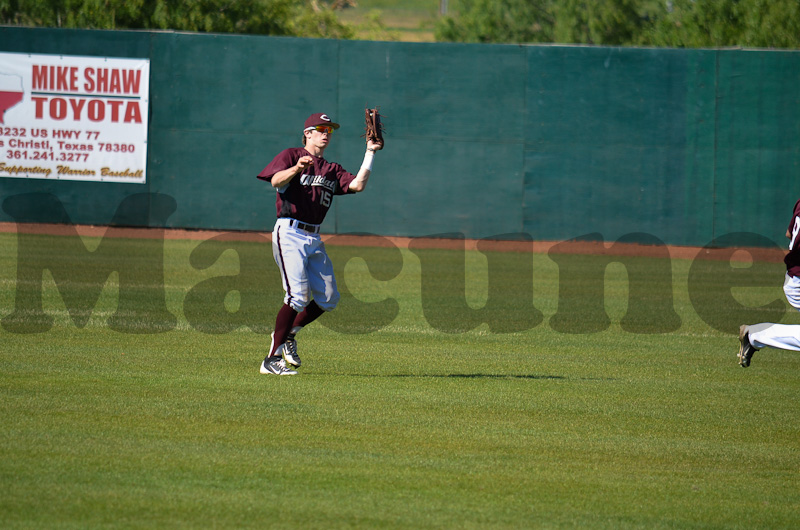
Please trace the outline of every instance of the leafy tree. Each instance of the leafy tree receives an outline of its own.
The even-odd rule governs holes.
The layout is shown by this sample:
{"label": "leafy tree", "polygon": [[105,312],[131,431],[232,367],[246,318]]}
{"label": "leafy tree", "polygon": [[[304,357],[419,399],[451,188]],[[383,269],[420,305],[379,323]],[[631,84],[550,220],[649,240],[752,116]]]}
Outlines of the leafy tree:
{"label": "leafy tree", "polygon": [[663,46],[672,47],[718,47],[731,46],[800,48],[800,0],[493,0],[460,0],[454,7],[454,14],[441,18],[436,25],[436,40],[471,42],[550,42],[584,44]]}
{"label": "leafy tree", "polygon": [[800,48],[800,0],[749,0],[750,8],[744,15],[741,44],[745,46],[758,47],[792,48]]}
{"label": "leafy tree", "polygon": [[[435,38],[440,41],[518,43],[531,42],[682,47],[717,47],[728,46],[800,48],[800,0],[454,0],[450,15],[439,18],[435,27]],[[147,29],[338,38],[354,38],[355,30],[340,21],[334,10],[353,4],[352,0],[138,0],[0,0],[0,24],[51,27],[111,29]],[[386,29],[377,14],[370,14],[362,31],[372,38],[396,40],[396,36]]]}
{"label": "leafy tree", "polygon": [[331,6],[308,0],[186,0],[179,2],[163,0],[0,0],[0,23],[31,26],[106,29],[152,29],[206,32],[282,35],[298,35],[316,37],[347,38],[352,37],[352,30],[338,20]]}
{"label": "leafy tree", "polygon": [[435,28],[435,39],[441,41],[484,42],[551,42],[553,35],[553,18],[548,9],[548,0],[460,0],[457,16],[443,16]]}
{"label": "leafy tree", "polygon": [[741,33],[738,0],[674,0],[669,3],[665,14],[655,22],[649,43],[659,46],[686,47],[717,47],[735,45],[737,41],[737,36]]}
{"label": "leafy tree", "polygon": [[800,1],[796,0],[674,0],[668,3],[663,15],[653,25],[646,42],[660,46],[689,47],[709,47],[732,46],[792,48],[800,48]]}
{"label": "leafy tree", "polygon": [[594,1],[578,0],[565,0],[553,3],[551,9],[555,20],[554,41],[560,43],[623,45],[633,43],[648,23],[652,11],[647,8],[648,3],[637,0],[598,0]]}

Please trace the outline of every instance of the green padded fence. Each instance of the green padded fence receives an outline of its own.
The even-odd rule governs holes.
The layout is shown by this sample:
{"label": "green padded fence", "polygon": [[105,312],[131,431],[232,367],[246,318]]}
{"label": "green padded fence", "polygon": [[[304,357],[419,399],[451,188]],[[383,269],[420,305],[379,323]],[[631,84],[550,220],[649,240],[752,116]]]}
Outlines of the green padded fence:
{"label": "green padded fence", "polygon": [[[131,225],[269,231],[274,221],[274,191],[254,177],[281,148],[299,145],[303,120],[312,112],[327,112],[342,124],[325,156],[355,172],[363,157],[363,107],[378,105],[387,117],[388,145],[376,158],[373,176],[365,193],[337,198],[324,227],[328,233],[368,232],[384,235],[421,236],[459,232],[469,238],[529,236],[537,240],[598,239],[612,241],[636,232],[669,244],[704,245],[732,233],[741,233],[726,242],[763,244],[765,238],[781,244],[792,206],[800,194],[800,52],[739,50],[693,50],[375,42],[153,32],[60,30],[5,27],[0,30],[0,51],[52,54],[150,58],[151,65],[147,183],[143,185],[0,178],[0,199],[14,201],[25,193],[58,198],[73,224],[109,224],[123,199],[138,192],[172,196],[178,208],[165,220],[161,211],[126,218]],[[63,222],[58,213],[40,207],[26,194],[27,211],[0,211],[1,221]]]}

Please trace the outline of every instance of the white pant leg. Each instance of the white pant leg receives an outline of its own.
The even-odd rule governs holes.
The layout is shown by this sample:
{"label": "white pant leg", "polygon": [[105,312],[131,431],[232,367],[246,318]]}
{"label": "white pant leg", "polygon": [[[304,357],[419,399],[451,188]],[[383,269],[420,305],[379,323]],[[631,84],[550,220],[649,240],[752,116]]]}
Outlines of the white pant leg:
{"label": "white pant leg", "polygon": [[768,323],[763,323],[750,326],[748,332],[750,341],[753,346],[759,349],[769,346],[775,348],[789,350],[800,351],[800,325],[787,325]]}
{"label": "white pant leg", "polygon": [[272,245],[274,258],[281,273],[282,283],[286,293],[284,302],[300,313],[309,303],[312,297],[321,309],[329,311],[335,308],[340,298],[333,270],[333,265],[327,253],[320,235],[293,228],[289,219],[279,219],[274,227]]}
{"label": "white pant leg", "polygon": [[[763,323],[750,326],[748,332],[750,341],[753,346],[760,349],[766,346],[782,349],[800,351],[800,325],[788,325],[768,323]],[[784,287],[784,291],[787,299],[790,304],[800,311],[800,279],[787,274],[785,278]]]}
{"label": "white pant leg", "polygon": [[335,308],[340,298],[334,274],[333,265],[327,253],[324,245],[320,239],[308,256],[308,275],[310,288],[315,302],[322,309],[329,312]]}
{"label": "white pant leg", "polygon": [[784,286],[784,290],[787,300],[793,308],[800,310],[800,278],[791,276],[787,273],[785,276]]}
{"label": "white pant leg", "polygon": [[305,233],[291,227],[288,219],[278,219],[272,234],[272,245],[273,255],[280,271],[282,283],[285,293],[284,302],[300,313],[308,304],[310,300],[309,278],[306,265],[307,261],[307,252],[308,238],[304,236]]}

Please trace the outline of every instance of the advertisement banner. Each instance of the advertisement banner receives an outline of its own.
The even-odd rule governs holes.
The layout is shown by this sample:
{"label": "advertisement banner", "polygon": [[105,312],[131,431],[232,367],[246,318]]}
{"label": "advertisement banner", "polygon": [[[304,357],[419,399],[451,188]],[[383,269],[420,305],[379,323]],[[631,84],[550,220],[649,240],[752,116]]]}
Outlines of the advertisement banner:
{"label": "advertisement banner", "polygon": [[146,183],[149,87],[149,60],[74,56],[0,53],[0,177],[106,182]]}

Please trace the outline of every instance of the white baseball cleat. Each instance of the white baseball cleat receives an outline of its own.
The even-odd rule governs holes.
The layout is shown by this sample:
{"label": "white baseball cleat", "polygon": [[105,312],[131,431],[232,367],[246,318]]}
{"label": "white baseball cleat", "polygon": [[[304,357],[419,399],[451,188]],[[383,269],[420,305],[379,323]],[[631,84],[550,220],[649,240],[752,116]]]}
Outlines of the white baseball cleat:
{"label": "white baseball cleat", "polygon": [[297,372],[288,368],[284,359],[279,356],[272,356],[264,359],[260,368],[260,374],[286,375],[296,375]]}

